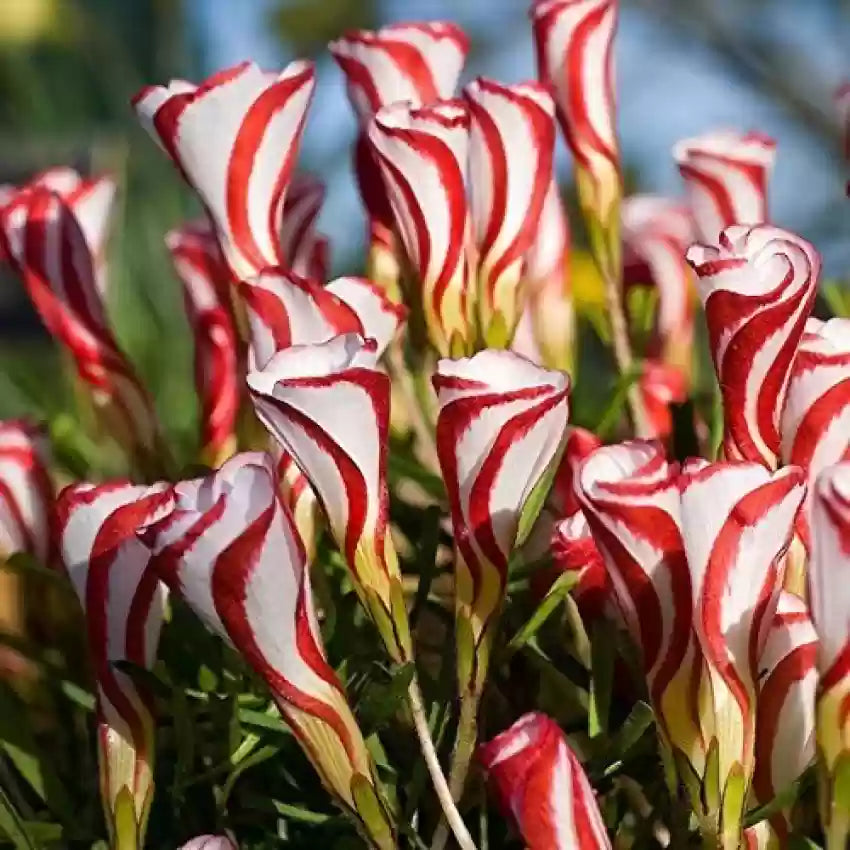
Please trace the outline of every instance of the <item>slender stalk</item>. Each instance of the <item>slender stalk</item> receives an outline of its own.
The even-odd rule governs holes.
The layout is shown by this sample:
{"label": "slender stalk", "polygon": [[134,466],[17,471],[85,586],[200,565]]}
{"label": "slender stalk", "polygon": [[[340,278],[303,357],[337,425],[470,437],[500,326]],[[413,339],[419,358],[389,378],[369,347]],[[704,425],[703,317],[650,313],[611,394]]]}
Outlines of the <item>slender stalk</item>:
{"label": "slender stalk", "polygon": [[414,678],[408,689],[409,703],[416,730],[420,740],[420,746],[444,815],[441,825],[447,822],[459,846],[464,850],[476,850],[473,840],[458,810],[449,786],[443,773],[431,736],[418,680]]}

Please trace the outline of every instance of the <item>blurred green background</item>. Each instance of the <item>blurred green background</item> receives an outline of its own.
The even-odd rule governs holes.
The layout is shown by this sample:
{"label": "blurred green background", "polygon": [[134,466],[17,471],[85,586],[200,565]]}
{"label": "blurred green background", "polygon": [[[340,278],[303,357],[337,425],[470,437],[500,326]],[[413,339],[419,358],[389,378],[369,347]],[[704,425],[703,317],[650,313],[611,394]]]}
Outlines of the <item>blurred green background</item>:
{"label": "blurred green background", "polygon": [[[350,172],[348,149],[355,130],[340,75],[323,46],[343,30],[405,19],[452,17],[468,31],[474,44],[465,78],[482,72],[513,80],[534,76],[534,67],[526,0],[108,0],[0,0],[0,182],[15,182],[48,165],[68,163],[87,171],[113,170],[121,186],[110,251],[110,307],[119,338],[153,392],[167,430],[187,450],[195,441],[196,404],[191,379],[191,345],[178,288],[163,245],[164,232],[198,210],[166,158],[136,125],[127,101],[141,85],[178,76],[198,79],[218,67],[251,57],[272,68],[302,54],[317,58],[319,83],[302,151],[301,165],[327,179],[329,191],[321,226],[331,235],[335,271],[358,270],[361,260],[362,216]],[[635,186],[643,190],[677,193],[679,182],[668,151],[674,139],[719,126],[763,129],[779,138],[779,162],[772,190],[774,219],[814,239],[826,256],[828,273],[843,278],[850,267],[850,226],[837,128],[830,95],[842,76],[850,76],[850,2],[836,0],[623,0],[618,52],[623,150]],[[7,271],[0,273],[0,418],[27,413],[50,419],[69,405],[69,391],[59,353],[50,345],[16,281]],[[561,148],[558,165],[566,181],[569,161]]]}

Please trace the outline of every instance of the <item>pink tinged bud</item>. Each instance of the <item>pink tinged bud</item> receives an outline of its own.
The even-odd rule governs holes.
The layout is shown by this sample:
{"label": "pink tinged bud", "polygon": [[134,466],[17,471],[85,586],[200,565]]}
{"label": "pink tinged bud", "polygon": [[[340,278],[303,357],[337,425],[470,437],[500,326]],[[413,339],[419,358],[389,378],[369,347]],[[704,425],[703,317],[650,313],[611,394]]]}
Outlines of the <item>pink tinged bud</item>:
{"label": "pink tinged bud", "polygon": [[844,460],[850,460],[850,319],[833,319],[827,322],[809,318],[793,364],[781,421],[781,455],[784,463],[797,465],[806,470],[809,484],[805,511],[801,512],[798,524],[798,533],[806,549],[810,551],[809,518],[815,480],[826,467]]}
{"label": "pink tinged bud", "polygon": [[746,784],[753,769],[756,726],[757,662],[763,655],[767,636],[777,608],[782,585],[784,558],[792,537],[794,522],[805,491],[803,471],[789,466],[773,474],[758,463],[711,463],[694,459],[686,465],[680,477],[682,537],[691,578],[695,629],[706,664],[710,685],[710,714],[702,718],[710,739],[717,741],[721,793],[729,776],[738,775]]}
{"label": "pink tinged bud", "polygon": [[561,730],[555,722],[542,713],[530,713],[523,716],[508,729],[479,748],[478,757],[487,774],[488,782],[504,814],[515,822],[529,850],[603,850],[611,846],[593,791],[580,763],[568,744]]}
{"label": "pink tinged bud", "polygon": [[22,279],[33,303],[47,329],[73,358],[79,378],[90,390],[94,404],[110,433],[135,457],[150,459],[158,451],[158,428],[151,400],[141,385],[131,365],[120,350],[108,324],[101,291],[97,282],[94,256],[75,211],[59,194],[42,186],[34,185],[20,190],[0,212],[0,226],[10,262]]}
{"label": "pink tinged bud", "polygon": [[569,408],[569,378],[563,373],[544,370],[512,352],[486,350],[469,359],[439,361],[433,380],[438,399],[437,444],[440,465],[448,493],[457,554],[455,580],[458,615],[470,625],[476,645],[482,641],[503,600],[509,557],[515,547],[525,506],[538,486],[548,486],[548,473],[553,473],[565,439]]}
{"label": "pink tinged bud", "polygon": [[624,278],[627,288],[631,283],[652,284],[658,293],[658,308],[650,354],[668,365],[679,367],[688,378],[691,372],[695,309],[695,288],[693,274],[684,257],[694,238],[694,224],[688,209],[674,201],[650,195],[634,195],[624,200],[621,212],[624,248]]}
{"label": "pink tinged bud", "polygon": [[153,553],[152,566],[173,591],[182,597],[211,630],[232,644],[267,683],[279,707],[326,786],[344,807],[355,809],[350,783],[357,773],[371,781],[371,763],[341,685],[326,660],[314,609],[304,552],[290,516],[280,500],[274,466],[268,454],[244,453],[232,457],[217,471],[204,478],[181,482],[172,488],[173,508],[164,518],[143,530],[142,537]]}
{"label": "pink tinged bud", "polygon": [[[815,754],[815,700],[817,685],[817,638],[805,603],[795,595],[783,591],[780,597],[776,613],[769,627],[765,645],[758,663],[760,676],[756,725],[755,766],[753,777],[753,793],[760,804],[766,804],[793,783],[811,763]],[[779,813],[770,820],[775,833],[786,841],[791,828],[785,815]]]}
{"label": "pink tinged bud", "polygon": [[531,10],[540,80],[552,86],[563,132],[573,155],[582,206],[595,225],[606,231],[617,226],[616,209],[621,193],[620,161],[616,130],[616,93],[614,75],[613,41],[617,25],[618,5],[614,0],[535,0]]}
{"label": "pink tinged bud", "polygon": [[313,64],[296,60],[279,73],[265,72],[248,62],[218,72],[197,86],[178,80],[166,86],[147,86],[132,101],[142,124],[157,139],[201,199],[215,226],[222,250],[235,277],[241,280],[268,267],[287,264],[281,243],[283,208],[314,86]]}
{"label": "pink tinged bud", "polygon": [[656,711],[666,743],[684,753],[698,767],[702,745],[696,695],[698,677],[692,643],[692,588],[682,538],[677,468],[667,463],[662,446],[650,441],[635,441],[598,448],[583,461],[575,479],[575,491],[608,573],[620,615],[642,655],[651,700]]}
{"label": "pink tinged bud", "polygon": [[592,432],[586,429],[574,426],[569,429],[564,451],[552,485],[549,501],[558,516],[569,518],[582,510],[576,494],[574,482],[582,461],[594,451],[602,445],[602,441]]}
{"label": "pink tinged bud", "polygon": [[846,707],[850,698],[850,583],[847,578],[850,571],[850,462],[844,462],[825,468],[817,479],[812,496],[811,513],[812,556],[809,567],[809,588],[812,617],[819,642],[818,667],[821,676],[818,703],[818,743],[829,770],[834,767],[839,757],[850,751],[850,719]]}
{"label": "pink tinged bud", "polygon": [[439,101],[424,107],[398,104],[380,109],[369,127],[369,139],[382,174],[397,230],[419,286],[419,292],[431,342],[441,354],[462,353],[470,348],[475,338],[475,328],[472,319],[473,298],[470,292],[470,272],[467,254],[468,212],[465,184],[470,114],[462,101]]}
{"label": "pink tinged bud", "polygon": [[167,484],[146,487],[119,481],[98,485],[79,483],[64,489],[56,504],[57,552],[84,609],[89,649],[97,687],[98,741],[101,795],[111,835],[128,822],[135,823],[135,837],[140,848],[144,843],[145,824],[153,792],[154,726],[152,696],[124,672],[119,671],[114,663],[124,661],[148,670],[154,665],[164,610],[165,591],[149,564],[150,552],[136,537],[136,529],[165,515],[171,503]]}
{"label": "pink tinged bud", "polygon": [[237,846],[226,836],[210,835],[201,835],[192,839],[180,847],[179,850],[238,850]]}
{"label": "pink tinged bud", "polygon": [[[356,587],[375,617],[392,615],[397,606],[393,595],[399,580],[398,562],[388,528],[388,493],[386,476],[390,398],[390,379],[377,366],[374,342],[349,333],[317,345],[297,346],[278,352],[263,368],[248,374],[248,385],[258,417],[284,450],[290,454],[310,482],[328,518],[330,529],[352,572]],[[387,633],[383,636],[397,656],[407,650],[408,634],[395,634],[396,646]]]}
{"label": "pink tinged bud", "polygon": [[647,359],[643,364],[643,371],[638,384],[652,438],[665,439],[673,434],[673,419],[671,409],[672,404],[681,404],[687,400],[688,394],[685,376],[680,368]]}
{"label": "pink tinged bud", "polygon": [[240,398],[238,341],[230,308],[231,277],[211,229],[203,223],[200,227],[191,225],[168,233],[166,241],[176,272],[182,283],[184,303],[195,345],[194,373],[196,390],[201,404],[201,433],[202,457],[213,466],[218,466],[234,452],[236,444],[236,427]]}
{"label": "pink tinged bud", "polygon": [[712,356],[723,396],[725,424],[723,449],[727,458],[756,461],[775,469],[780,448],[779,426],[794,358],[815,299],[820,269],[820,256],[811,244],[794,234],[767,224],[753,227],[733,226],[722,232],[718,245],[693,245],[686,256],[697,274],[699,293],[705,307]]}
{"label": "pink tinged bud", "polygon": [[21,552],[27,552],[44,564],[48,562],[50,550],[49,517],[53,500],[52,487],[46,464],[46,441],[38,429],[24,421],[8,420],[0,423],[0,560]]}
{"label": "pink tinged bud", "polygon": [[525,256],[525,274],[526,300],[524,317],[528,315],[535,345],[541,362],[547,367],[570,371],[574,362],[575,317],[568,266],[570,243],[569,224],[556,179],[552,175],[533,238]]}
{"label": "pink tinged bud", "polygon": [[287,191],[283,207],[282,225],[280,237],[281,250],[290,271],[298,276],[310,278],[322,282],[326,280],[326,258],[322,256],[323,248],[321,243],[324,238],[316,232],[316,223],[325,195],[325,185],[318,179],[306,174],[295,174]]}
{"label": "pink tinged bud", "polygon": [[519,318],[523,297],[520,287],[526,253],[530,250],[552,180],[552,164],[555,133],[553,100],[544,87],[533,82],[509,86],[486,78],[479,78],[463,90],[470,117],[469,154],[471,200],[470,213],[478,267],[478,312],[482,335],[486,344],[492,347],[503,347],[510,341]]}
{"label": "pink tinged bud", "polygon": [[767,186],[775,157],[775,141],[769,137],[753,132],[742,134],[731,131],[719,131],[679,142],[674,146],[673,155],[681,173],[700,240],[714,245],[722,230],[732,225],[757,225],[768,221]]}

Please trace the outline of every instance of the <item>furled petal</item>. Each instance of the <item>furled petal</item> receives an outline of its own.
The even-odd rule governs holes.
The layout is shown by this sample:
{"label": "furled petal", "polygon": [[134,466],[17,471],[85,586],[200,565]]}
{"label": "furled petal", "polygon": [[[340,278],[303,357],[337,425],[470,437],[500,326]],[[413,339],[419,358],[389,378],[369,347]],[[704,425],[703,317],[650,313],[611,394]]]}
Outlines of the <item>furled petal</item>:
{"label": "furled petal", "polygon": [[[331,531],[351,570],[358,590],[375,617],[392,616],[396,605],[393,595],[399,576],[397,558],[388,529],[388,493],[386,477],[389,418],[390,380],[377,366],[375,346],[354,334],[346,334],[317,345],[295,346],[278,352],[263,368],[248,374],[248,384],[258,417],[308,478],[325,511]],[[389,647],[397,654],[407,651],[408,635],[396,634],[397,645]],[[386,641],[392,645],[389,633],[384,635]]]}
{"label": "furled petal", "polygon": [[468,622],[477,645],[503,601],[509,558],[517,540],[521,515],[531,495],[558,460],[567,433],[569,378],[563,373],[544,370],[512,352],[486,350],[469,359],[440,360],[433,381],[438,396],[437,445],[440,464],[448,492],[456,547],[456,601],[459,616]]}
{"label": "furled petal", "polygon": [[568,744],[561,730],[553,720],[540,713],[529,713],[518,719],[512,726],[479,749],[479,759],[487,773],[487,778],[505,815],[515,821],[529,850],[601,850],[611,846],[591,785],[580,763]]}
{"label": "furled petal", "polygon": [[398,104],[380,109],[369,127],[369,138],[380,167],[396,227],[419,284],[419,293],[432,343],[443,354],[467,350],[474,339],[474,324],[471,319],[473,298],[469,290],[469,272],[467,254],[468,212],[465,185],[469,124],[468,110],[462,101],[440,101],[424,107]]}
{"label": "furled petal", "polygon": [[784,463],[800,466],[807,471],[809,487],[806,509],[801,515],[798,530],[806,550],[810,549],[808,522],[809,510],[817,476],[828,466],[843,460],[850,460],[850,319],[833,319],[827,322],[809,318],[793,364],[781,421],[781,455]]}
{"label": "furled petal", "polygon": [[821,258],[811,244],[795,234],[767,225],[751,227],[733,226],[721,233],[719,245],[693,245],[686,256],[697,273],[700,296],[705,306],[711,351],[724,401],[725,434],[723,447],[727,458],[757,461],[774,469],[780,449],[779,425],[794,358],[816,296]]}
{"label": "furled petal", "polygon": [[618,225],[616,208],[621,194],[620,160],[616,130],[616,93],[614,79],[613,41],[617,25],[618,3],[614,0],[535,0],[531,10],[540,79],[552,85],[563,131],[573,155],[581,204],[594,229],[602,232],[609,255],[603,259],[613,263]]}
{"label": "furled petal", "polygon": [[300,540],[278,495],[276,473],[270,456],[260,453],[242,453],[231,458],[217,471],[204,478],[181,482],[173,487],[174,510],[144,531],[142,536],[153,552],[152,566],[173,591],[183,597],[208,627],[231,643],[267,683],[281,711],[295,732],[326,787],[348,808],[355,809],[350,783],[356,774],[371,780],[372,767],[365,745],[337,677],[326,661],[311,596],[308,570]]}
{"label": "furled petal", "polygon": [[96,682],[100,787],[110,832],[114,836],[119,823],[135,822],[135,832],[139,847],[143,846],[146,820],[153,793],[154,726],[152,695],[114,664],[125,661],[148,670],[154,665],[165,604],[165,592],[149,564],[150,552],[136,537],[137,528],[164,515],[170,507],[169,487],[163,484],[146,487],[119,481],[98,485],[79,483],[67,487],[59,497],[56,508],[57,551],[84,610],[90,654]]}
{"label": "furled petal", "polygon": [[150,463],[159,450],[158,428],[151,401],[117,343],[107,322],[102,296],[96,282],[95,259],[73,209],[56,193],[40,185],[22,188],[0,213],[0,226],[11,263],[22,279],[33,303],[47,329],[72,356],[80,379],[90,389],[94,403],[110,433],[137,459]]}
{"label": "furled petal", "polygon": [[574,482],[582,461],[596,449],[602,445],[602,441],[591,431],[578,427],[570,427],[563,454],[553,482],[549,498],[549,502],[558,516],[568,518],[579,512],[581,508],[575,489]]}
{"label": "furled petal", "polygon": [[680,141],[675,145],[673,154],[683,178],[700,240],[714,245],[723,229],[735,224],[754,225],[768,222],[767,186],[775,157],[775,141],[769,137],[753,132],[741,134],[723,130]]}
{"label": "furled petal", "polygon": [[230,275],[214,235],[209,227],[204,224],[187,226],[169,233],[165,239],[176,271],[182,283],[185,308],[195,343],[194,369],[196,390],[201,404],[201,431],[202,457],[216,467],[234,452],[236,444],[236,424],[240,400],[238,342],[230,307]]}
{"label": "furled petal", "polygon": [[575,479],[576,494],[607,569],[621,615],[642,655],[650,695],[667,742],[697,763],[702,746],[695,694],[692,646],[692,593],[681,530],[680,501],[676,467],[667,463],[661,445],[645,440],[597,448],[581,464]]}
{"label": "furled petal", "polygon": [[319,180],[307,174],[295,174],[287,191],[283,207],[282,224],[280,239],[282,254],[285,258],[290,271],[301,277],[311,278],[324,282],[325,274],[315,275],[321,263],[317,258],[318,244],[321,237],[314,228],[325,196],[325,185]]}
{"label": "furled petal", "polygon": [[149,86],[140,91],[132,101],[141,121],[158,140],[198,194],[215,225],[221,247],[235,277],[241,280],[269,266],[286,265],[281,239],[284,200],[293,170],[304,122],[314,86],[314,72],[311,63],[296,60],[279,73],[265,72],[248,62],[220,71],[196,87],[181,81],[166,86]]}
{"label": "furled petal", "polygon": [[665,439],[673,433],[673,418],[670,405],[686,402],[688,395],[685,375],[679,367],[647,359],[642,365],[642,373],[638,383],[651,434],[653,438]]}
{"label": "furled petal", "polygon": [[363,336],[374,340],[376,344],[376,353],[379,358],[397,335],[407,316],[406,308],[391,301],[380,287],[364,277],[343,276],[328,283],[326,289],[350,307],[360,320]]}
{"label": "furled petal", "polygon": [[568,263],[570,246],[570,228],[557,182],[554,174],[549,185],[534,235],[525,256],[526,313],[530,313],[533,334],[543,365],[567,371],[572,369],[574,356],[575,320]]}
{"label": "furled petal", "polygon": [[[782,592],[776,613],[770,625],[759,663],[760,676],[756,725],[755,771],[753,777],[753,789],[759,804],[766,804],[795,781],[815,758],[815,698],[817,686],[817,638],[805,603],[792,593]],[[786,817],[780,812],[770,820],[776,835],[786,841],[790,830]]]}
{"label": "furled petal", "polygon": [[658,294],[658,308],[655,331],[650,354],[668,364],[680,368],[687,377],[691,373],[695,309],[693,273],[685,259],[686,250],[694,240],[694,225],[688,209],[679,203],[661,197],[648,195],[633,195],[624,200],[621,213],[625,254],[625,268],[624,277],[627,287],[632,280],[642,284],[653,284]]}
{"label": "furled petal", "polygon": [[818,743],[830,770],[838,758],[850,750],[850,717],[846,709],[850,695],[850,558],[850,463],[846,461],[826,468],[817,478],[812,496],[811,521],[812,557],[809,568],[809,588],[812,617],[819,641],[818,666],[821,675],[818,708]]}
{"label": "furled petal", "polygon": [[464,93],[470,116],[469,148],[472,234],[478,256],[478,312],[482,335],[488,346],[503,347],[510,341],[517,323],[522,302],[520,283],[526,251],[530,249],[552,179],[552,161],[555,135],[554,104],[550,95],[542,85],[531,83],[507,85],[481,77],[465,88]]}
{"label": "furled petal", "polygon": [[50,550],[49,517],[53,498],[52,487],[46,465],[46,441],[38,429],[24,421],[9,420],[0,423],[0,560],[19,552],[29,552],[43,564],[47,563]]}
{"label": "furled petal", "polygon": [[682,536],[691,577],[694,611],[694,625],[710,676],[712,713],[710,735],[718,741],[720,793],[734,770],[747,782],[752,772],[758,671],[756,665],[777,607],[781,588],[784,557],[792,537],[793,525],[805,491],[803,470],[789,466],[773,474],[758,463],[713,463],[693,461],[684,468],[680,479]]}

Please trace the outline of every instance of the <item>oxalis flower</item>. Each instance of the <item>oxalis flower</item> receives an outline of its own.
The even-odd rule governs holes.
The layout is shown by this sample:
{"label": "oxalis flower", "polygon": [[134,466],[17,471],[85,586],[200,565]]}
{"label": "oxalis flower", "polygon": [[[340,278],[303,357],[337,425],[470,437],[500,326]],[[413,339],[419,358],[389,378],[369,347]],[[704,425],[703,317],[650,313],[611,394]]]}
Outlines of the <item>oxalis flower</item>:
{"label": "oxalis flower", "polygon": [[[423,108],[399,103],[378,112],[369,130],[399,233],[418,282],[432,343],[443,354],[462,353],[474,344],[476,333],[472,320],[473,301],[477,306],[479,329],[486,346],[507,347],[519,320],[522,303],[521,284],[526,253],[530,249],[551,181],[554,138],[554,104],[544,88],[532,82],[510,86],[480,77],[464,90],[464,101],[440,101]],[[468,202],[463,178],[469,168],[471,196]],[[478,286],[473,288],[469,280],[474,274]]]}
{"label": "oxalis flower", "polygon": [[324,784],[337,802],[357,818],[372,846],[386,848],[396,847],[386,815],[375,821],[370,812],[383,812],[374,776],[374,768],[340,682],[326,660],[312,600],[309,576],[303,547],[279,495],[273,459],[262,453],[242,453],[227,461],[221,469],[204,478],[181,482],[170,489],[171,511],[142,530],[140,535],[153,554],[152,567],[173,592],[181,596],[211,630],[232,644],[268,685],[276,702]]}
{"label": "oxalis flower", "polygon": [[329,50],[345,76],[349,99],[361,126],[355,149],[355,172],[361,196],[369,218],[369,278],[377,282],[383,289],[397,298],[400,261],[391,212],[379,170],[367,138],[369,121],[381,108],[403,101],[419,107],[452,96],[469,49],[469,40],[459,27],[447,21],[393,23],[376,31],[362,30],[351,31],[329,44]]}
{"label": "oxalis flower", "polygon": [[258,417],[285,451],[291,455],[309,481],[322,506],[332,534],[349,565],[356,590],[376,624],[392,658],[405,661],[413,656],[401,586],[399,567],[388,524],[388,492],[386,476],[389,423],[390,380],[377,366],[375,342],[347,333],[320,344],[291,347],[278,352],[263,368],[249,373],[247,381]]}
{"label": "oxalis flower", "polygon": [[[643,440],[597,449],[581,465],[576,482],[577,494],[607,568],[620,614],[642,655],[650,697],[657,713],[663,745],[669,748],[701,817],[701,828],[724,848],[738,848],[745,799],[754,769],[759,660],[774,667],[778,659],[765,653],[765,639],[779,601],[784,560],[804,490],[802,470],[792,466],[772,474],[758,463],[711,463],[694,459],[680,472],[667,463],[659,446]],[[775,705],[765,707],[765,716],[779,706],[780,684],[775,685]]]}
{"label": "oxalis flower", "polygon": [[283,207],[280,241],[281,249],[289,270],[300,276],[322,281],[326,281],[329,261],[327,238],[317,232],[316,224],[325,196],[325,186],[322,181],[308,174],[295,174],[287,190]]}
{"label": "oxalis flower", "polygon": [[531,11],[540,80],[552,86],[563,132],[572,153],[579,198],[598,261],[611,275],[620,275],[619,204],[622,193],[619,147],[616,130],[616,98],[613,45],[618,19],[618,3],[614,0],[534,0]]}
{"label": "oxalis flower", "polygon": [[61,195],[43,185],[32,185],[19,190],[0,212],[0,226],[10,262],[20,276],[45,327],[71,356],[80,379],[90,393],[93,404],[105,429],[139,465],[148,470],[161,463],[162,445],[152,402],[116,341],[109,325],[97,276],[97,259],[75,210]]}
{"label": "oxalis flower", "polygon": [[721,233],[718,245],[693,245],[686,256],[697,273],[699,293],[705,307],[712,357],[723,397],[724,421],[723,448],[726,458],[753,460],[775,469],[780,451],[780,422],[793,362],[816,296],[821,259],[812,245],[797,235],[767,224],[753,227],[731,226]]}
{"label": "oxalis flower", "polygon": [[437,446],[440,465],[448,494],[456,549],[455,582],[459,674],[461,693],[479,694],[486,675],[494,627],[504,596],[509,558],[514,548],[531,528],[525,510],[538,511],[560,458],[567,431],[569,380],[565,374],[542,369],[514,353],[486,350],[468,359],[439,361],[433,382],[438,397]]}
{"label": "oxalis flower", "polygon": [[153,794],[154,708],[153,697],[139,681],[115,665],[124,661],[148,670],[154,665],[165,604],[165,590],[149,566],[150,552],[136,537],[136,528],[164,516],[171,504],[167,484],[145,487],[118,481],[100,485],[77,483],[63,490],[56,505],[56,535],[58,554],[84,610],[89,650],[96,683],[100,791],[112,845],[130,850],[143,847],[147,818]]}
{"label": "oxalis flower", "polygon": [[248,62],[220,71],[197,86],[184,81],[173,81],[167,86],[147,86],[134,97],[133,105],[143,125],[157,140],[197,193],[215,227],[221,248],[234,276],[239,280],[261,271],[264,267],[286,265],[281,239],[283,207],[315,81],[312,64],[296,60],[279,73],[265,72]]}
{"label": "oxalis flower", "polygon": [[182,282],[184,303],[195,345],[194,368],[195,387],[201,404],[201,433],[202,459],[212,466],[218,466],[234,452],[236,447],[236,425],[240,401],[238,340],[231,312],[231,277],[213,233],[204,222],[172,231],[165,238],[176,273]]}
{"label": "oxalis flower", "polygon": [[611,845],[591,785],[580,763],[555,721],[543,714],[534,712],[522,716],[511,727],[480,747],[478,757],[487,774],[488,782],[504,814],[515,822],[528,850],[607,850]]}
{"label": "oxalis flower", "polygon": [[850,761],[850,715],[846,709],[850,698],[850,583],[847,578],[850,567],[850,461],[826,467],[817,478],[812,496],[811,515],[812,558],[810,563],[809,586],[812,617],[819,642],[817,663],[820,676],[817,704],[817,745],[824,780],[822,784],[821,813],[827,838],[827,850],[839,850],[845,846],[850,830],[850,800],[847,796],[846,783]]}
{"label": "oxalis flower", "polygon": [[734,224],[753,225],[769,222],[767,188],[775,157],[775,143],[773,139],[758,133],[739,134],[732,131],[718,131],[678,142],[674,148],[673,154],[684,182],[699,239],[713,245],[724,229]]}

